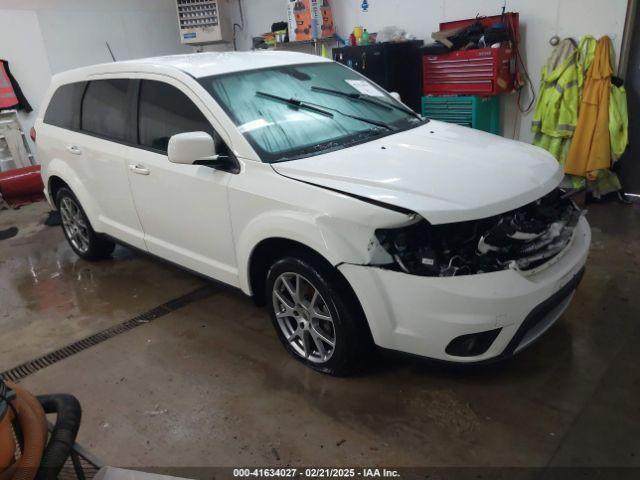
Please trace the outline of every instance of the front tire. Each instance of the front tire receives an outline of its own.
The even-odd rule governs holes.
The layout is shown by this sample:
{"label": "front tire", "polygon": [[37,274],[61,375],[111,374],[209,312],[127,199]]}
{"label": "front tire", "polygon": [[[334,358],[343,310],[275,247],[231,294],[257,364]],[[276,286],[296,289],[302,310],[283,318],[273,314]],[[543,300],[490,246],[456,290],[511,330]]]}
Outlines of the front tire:
{"label": "front tire", "polygon": [[267,272],[266,293],[267,303],[274,327],[283,345],[292,356],[309,367],[324,373],[340,376],[353,374],[362,369],[371,352],[372,340],[366,321],[357,301],[346,283],[332,267],[324,265],[310,256],[301,255],[283,258],[275,262]]}
{"label": "front tire", "polygon": [[62,225],[63,231],[68,242],[71,247],[77,255],[86,260],[94,261],[104,259],[110,257],[115,247],[114,243],[99,236],[93,229],[88,219],[77,198],[69,188],[62,188],[57,192],[56,199],[56,203],[61,215]]}

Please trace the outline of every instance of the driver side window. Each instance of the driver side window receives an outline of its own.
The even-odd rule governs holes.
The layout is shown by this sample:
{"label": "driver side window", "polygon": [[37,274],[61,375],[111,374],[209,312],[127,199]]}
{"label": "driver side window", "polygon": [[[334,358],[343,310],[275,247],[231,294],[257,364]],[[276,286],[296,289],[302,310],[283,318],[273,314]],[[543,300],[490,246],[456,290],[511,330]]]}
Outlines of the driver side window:
{"label": "driver side window", "polygon": [[138,142],[141,146],[152,149],[160,153],[166,154],[169,138],[175,134],[195,131],[203,131],[209,133],[214,139],[218,153],[224,154],[227,149],[224,143],[214,130],[212,126],[200,110],[185,94],[175,87],[163,82],[151,80],[142,80],[140,86],[138,116]]}

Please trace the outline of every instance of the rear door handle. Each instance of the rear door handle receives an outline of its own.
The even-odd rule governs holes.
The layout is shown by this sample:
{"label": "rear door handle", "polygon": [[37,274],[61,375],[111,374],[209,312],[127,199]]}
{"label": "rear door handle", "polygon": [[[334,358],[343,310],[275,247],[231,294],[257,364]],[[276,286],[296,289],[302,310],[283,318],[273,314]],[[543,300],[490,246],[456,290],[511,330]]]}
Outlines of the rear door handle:
{"label": "rear door handle", "polygon": [[82,153],[81,149],[78,147],[74,145],[70,145],[72,146],[68,146],[67,149],[71,154],[77,155],[81,155]]}
{"label": "rear door handle", "polygon": [[150,174],[150,170],[141,165],[133,164],[134,165],[129,165],[129,168],[131,172],[141,175],[148,175]]}

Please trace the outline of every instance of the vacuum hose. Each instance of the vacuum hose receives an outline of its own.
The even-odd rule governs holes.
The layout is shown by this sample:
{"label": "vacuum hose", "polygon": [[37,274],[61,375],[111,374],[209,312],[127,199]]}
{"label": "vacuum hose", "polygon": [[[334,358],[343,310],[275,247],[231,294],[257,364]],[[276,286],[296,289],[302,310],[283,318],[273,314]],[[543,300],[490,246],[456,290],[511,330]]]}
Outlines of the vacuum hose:
{"label": "vacuum hose", "polygon": [[79,401],[73,395],[61,394],[54,395],[42,395],[37,397],[46,414],[57,414],[56,422],[48,444],[45,449],[37,476],[37,480],[55,480],[69,456],[76,439],[81,419],[81,409]]}
{"label": "vacuum hose", "polygon": [[[11,382],[4,382],[0,376],[0,480],[56,480],[59,474],[70,455],[78,432],[81,418],[81,406],[76,398],[67,394],[34,396]],[[45,414],[56,414],[56,422],[47,443],[48,434]],[[19,439],[20,457],[15,461],[16,435]],[[14,435],[13,426],[17,424],[18,434]]]}
{"label": "vacuum hose", "polygon": [[11,391],[0,379],[0,472],[3,471],[13,463],[15,458],[15,442],[13,436],[13,431],[12,427],[13,415],[12,407],[10,403],[15,396],[15,392]]}
{"label": "vacuum hose", "polygon": [[19,459],[0,473],[0,480],[34,480],[39,467],[47,438],[47,427],[45,414],[41,405],[35,397],[25,390],[10,382],[5,382],[7,387],[15,393],[15,397],[9,402],[13,409],[11,415],[15,411],[23,442],[21,455]]}

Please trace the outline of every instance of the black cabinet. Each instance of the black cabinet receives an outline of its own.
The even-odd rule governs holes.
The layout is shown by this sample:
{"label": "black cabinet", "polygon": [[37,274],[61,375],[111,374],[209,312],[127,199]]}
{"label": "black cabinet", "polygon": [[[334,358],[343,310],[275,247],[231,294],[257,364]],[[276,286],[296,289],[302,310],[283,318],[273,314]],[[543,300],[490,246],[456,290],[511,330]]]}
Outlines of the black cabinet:
{"label": "black cabinet", "polygon": [[417,112],[421,112],[422,82],[422,73],[421,48],[424,42],[420,40],[399,43],[383,43],[365,46],[350,46],[333,49],[333,59],[350,67],[373,81],[388,91],[399,93],[403,102]]}

